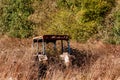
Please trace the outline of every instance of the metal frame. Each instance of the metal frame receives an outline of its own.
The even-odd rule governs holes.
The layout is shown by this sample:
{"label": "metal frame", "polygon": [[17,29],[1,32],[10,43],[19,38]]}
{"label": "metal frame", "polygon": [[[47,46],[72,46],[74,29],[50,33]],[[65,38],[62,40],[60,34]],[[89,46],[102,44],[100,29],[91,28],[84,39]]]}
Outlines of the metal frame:
{"label": "metal frame", "polygon": [[41,36],[33,38],[33,46],[34,48],[34,43],[37,43],[37,52],[39,52],[39,43],[43,43],[42,44],[43,49],[42,47],[43,55],[47,54],[46,53],[45,50],[46,52],[45,48],[46,44],[50,42],[54,43],[54,50],[56,50],[56,41],[61,40],[61,48],[62,54],[64,52],[63,45],[63,41],[67,41],[68,48],[68,52],[70,55],[70,40],[68,39],[70,39],[68,35],[43,35],[45,36]]}

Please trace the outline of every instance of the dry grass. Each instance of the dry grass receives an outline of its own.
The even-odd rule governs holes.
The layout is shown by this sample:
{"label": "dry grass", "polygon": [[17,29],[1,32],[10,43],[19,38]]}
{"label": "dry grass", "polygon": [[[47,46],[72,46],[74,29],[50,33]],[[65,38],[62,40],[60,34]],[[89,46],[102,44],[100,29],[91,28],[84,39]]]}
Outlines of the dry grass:
{"label": "dry grass", "polygon": [[116,45],[103,44],[102,42],[98,41],[93,42],[89,42],[85,44],[80,44],[73,42],[71,42],[72,50],[72,55],[73,55],[77,58],[73,60],[73,64],[71,67],[67,68],[66,69],[64,65],[62,65],[62,62],[55,58],[52,58],[49,62],[49,64],[39,66],[38,62],[36,62],[33,56],[36,55],[31,47],[31,39],[22,39],[24,40],[17,39],[13,38],[15,39],[10,38],[3,36],[5,37],[0,38],[0,80],[37,80],[38,78],[38,72],[40,73],[39,77],[43,79],[41,80],[120,80],[120,46],[118,45],[114,46]]}

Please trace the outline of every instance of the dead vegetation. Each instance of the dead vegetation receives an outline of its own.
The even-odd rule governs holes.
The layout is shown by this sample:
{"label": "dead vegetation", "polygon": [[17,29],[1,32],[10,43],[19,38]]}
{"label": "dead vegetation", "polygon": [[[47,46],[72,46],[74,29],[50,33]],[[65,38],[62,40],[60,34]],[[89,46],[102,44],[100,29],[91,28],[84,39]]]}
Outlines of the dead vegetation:
{"label": "dead vegetation", "polygon": [[120,80],[120,47],[119,45],[115,45],[105,44],[100,41],[95,41],[94,43],[90,42],[90,41],[85,44],[79,44],[75,42],[71,42],[71,52],[75,57],[75,58],[72,62],[72,66],[68,68],[66,68],[58,58],[54,57],[49,58],[48,64],[45,65],[38,63],[34,57],[35,54],[33,49],[31,47],[31,39],[24,39],[10,38],[5,36],[1,38],[0,39],[0,80],[37,80],[38,78],[45,80]]}

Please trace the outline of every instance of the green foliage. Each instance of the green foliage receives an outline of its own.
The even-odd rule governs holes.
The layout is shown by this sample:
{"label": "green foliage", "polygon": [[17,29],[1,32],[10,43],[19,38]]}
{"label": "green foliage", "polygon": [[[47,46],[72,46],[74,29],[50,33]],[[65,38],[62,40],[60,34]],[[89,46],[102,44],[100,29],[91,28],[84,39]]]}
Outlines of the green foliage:
{"label": "green foliage", "polygon": [[115,28],[114,26],[113,30],[116,36],[120,36],[120,10],[116,12],[115,17]]}
{"label": "green foliage", "polygon": [[28,16],[34,12],[34,11],[31,6],[31,0],[2,0],[3,5],[4,5],[2,9],[3,12],[1,18],[1,24],[2,22],[1,31],[5,33],[6,33],[11,36],[16,37],[22,38],[31,36],[32,35],[33,27],[32,29],[33,24],[32,22],[28,20]]}
{"label": "green foliage", "polygon": [[83,18],[82,16],[82,21],[84,22],[93,21],[91,20],[98,21],[99,22],[103,20],[107,13],[112,9],[113,5],[114,4],[110,2],[112,1],[102,0],[103,1],[99,0],[94,0],[90,1],[92,0],[89,0],[85,1],[82,3],[83,5],[81,9],[82,12],[85,12],[83,13],[82,14]]}
{"label": "green foliage", "polygon": [[63,11],[58,12],[56,16],[52,19],[51,24],[48,29],[47,28],[46,34],[66,34],[71,36],[72,38],[73,39],[78,41],[82,41],[83,42],[90,38],[90,37],[96,33],[97,33],[97,29],[96,22],[93,21],[79,24],[79,21],[78,23],[75,16],[77,16],[73,14],[75,13],[71,13],[73,12],[63,10]]}
{"label": "green foliage", "polygon": [[67,11],[60,11],[55,15],[54,19],[53,17],[50,23],[51,25],[48,27],[47,32],[49,34],[66,34],[70,33],[68,31],[70,30],[68,30],[70,26],[68,23],[71,23],[69,22],[70,18],[68,17],[70,17],[72,13],[71,13]]}
{"label": "green foliage", "polygon": [[[91,37],[97,34],[101,30],[107,29],[104,27],[105,18],[109,13],[114,6],[115,4],[115,0],[2,0],[0,3],[0,27],[0,32],[6,33],[7,34],[11,36],[23,38],[24,37],[28,37],[34,34],[33,32],[36,31],[36,34],[34,35],[51,34],[65,34],[70,35],[72,39],[82,42],[84,42],[88,40]],[[119,40],[120,28],[118,27],[119,25],[118,14],[120,13],[116,13],[115,22],[115,26],[112,30],[110,36],[111,37],[110,42],[113,42],[114,43],[116,39]],[[36,23],[35,26],[34,25],[34,23]],[[39,27],[34,27],[36,26],[38,26]],[[2,7],[1,5],[2,2]],[[28,19],[29,16],[29,21]],[[32,3],[32,7],[31,5]],[[34,11],[35,9],[35,13]]]}
{"label": "green foliage", "polygon": [[113,44],[120,44],[120,10],[119,10],[115,13],[115,17],[114,15],[115,19],[114,26],[111,31],[112,31],[109,36],[109,37],[108,41]]}
{"label": "green foliage", "polygon": [[62,8],[70,10],[74,10],[78,8],[82,8],[81,7],[82,0],[57,0],[57,5],[58,3],[59,8]]}
{"label": "green foliage", "polygon": [[50,24],[50,28],[49,26],[46,32],[46,34],[67,34],[71,36],[73,40],[74,39],[78,41],[84,42],[88,40],[91,37],[98,33],[99,29],[99,26],[96,25],[102,25],[104,20],[104,18],[112,8],[114,5],[114,0],[57,0],[58,8],[60,9],[54,16],[49,24]]}

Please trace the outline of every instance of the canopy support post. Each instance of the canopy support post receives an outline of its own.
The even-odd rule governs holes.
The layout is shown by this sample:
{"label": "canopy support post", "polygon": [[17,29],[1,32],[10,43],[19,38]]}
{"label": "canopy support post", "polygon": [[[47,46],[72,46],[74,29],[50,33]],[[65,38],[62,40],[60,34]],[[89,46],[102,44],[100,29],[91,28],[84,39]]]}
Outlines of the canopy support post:
{"label": "canopy support post", "polygon": [[43,55],[45,55],[45,44],[44,40],[42,40],[43,50]]}
{"label": "canopy support post", "polygon": [[54,43],[54,51],[56,51],[56,40]]}
{"label": "canopy support post", "polygon": [[63,54],[63,40],[61,40],[61,50]]}
{"label": "canopy support post", "polygon": [[68,41],[68,52],[70,55],[70,41],[68,39],[67,43]]}
{"label": "canopy support post", "polygon": [[39,41],[37,39],[37,54],[39,51]]}

